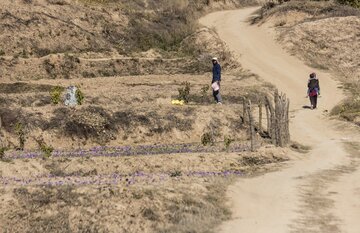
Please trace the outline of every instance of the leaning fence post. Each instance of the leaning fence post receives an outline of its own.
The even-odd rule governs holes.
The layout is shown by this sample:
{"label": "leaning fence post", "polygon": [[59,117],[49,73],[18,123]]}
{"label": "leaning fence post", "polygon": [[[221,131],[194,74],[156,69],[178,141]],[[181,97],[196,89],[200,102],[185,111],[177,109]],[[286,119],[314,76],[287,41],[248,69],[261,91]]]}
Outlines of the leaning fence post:
{"label": "leaning fence post", "polygon": [[286,123],[285,121],[286,127],[286,132],[287,138],[286,142],[287,144],[289,143],[291,138],[290,134],[289,123],[290,123],[289,118],[290,104],[290,100],[288,99],[287,98],[286,114]]}
{"label": "leaning fence post", "polygon": [[270,137],[272,141],[272,144],[276,145],[276,121],[275,110],[271,100],[269,96],[266,97],[266,102],[268,107],[267,109],[269,116],[269,123],[268,128],[269,126],[268,132]]}
{"label": "leaning fence post", "polygon": [[247,109],[249,120],[250,133],[251,149],[252,152],[255,151],[255,137],[254,126],[254,122],[253,118],[252,113],[251,101],[249,99]]}
{"label": "leaning fence post", "polygon": [[259,131],[258,129],[260,136],[262,133],[262,114],[263,116],[262,111],[262,106],[263,108],[262,100],[260,100],[259,105]]}
{"label": "leaning fence post", "polygon": [[270,106],[269,108],[268,104],[265,103],[266,116],[267,122],[267,132],[270,138],[271,133],[270,130],[271,132],[271,127],[270,114],[269,110]]}
{"label": "leaning fence post", "polygon": [[246,123],[247,113],[246,100],[244,96],[243,101],[243,123]]}

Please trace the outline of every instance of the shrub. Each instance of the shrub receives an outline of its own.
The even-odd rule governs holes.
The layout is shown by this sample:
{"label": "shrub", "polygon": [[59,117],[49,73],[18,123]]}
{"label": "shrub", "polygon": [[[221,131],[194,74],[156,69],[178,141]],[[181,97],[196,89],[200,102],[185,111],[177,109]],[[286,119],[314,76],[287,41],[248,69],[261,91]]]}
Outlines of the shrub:
{"label": "shrub", "polygon": [[4,56],[5,54],[5,53],[1,48],[0,50],[0,56]]}
{"label": "shrub", "polygon": [[80,89],[81,88],[77,87],[76,93],[75,93],[78,105],[82,105],[83,101],[85,97],[83,93]]}
{"label": "shrub", "polygon": [[7,148],[5,147],[0,147],[0,160],[3,160],[5,155],[5,153],[7,150]]}
{"label": "shrub", "polygon": [[25,133],[26,135],[24,127],[22,123],[17,123],[15,126],[15,133],[17,134],[19,142],[19,146],[18,149],[20,150],[24,150],[26,140]]}
{"label": "shrub", "polygon": [[345,5],[349,5],[353,7],[360,8],[360,0],[337,0],[337,2],[339,2],[341,4]]}
{"label": "shrub", "polygon": [[182,176],[182,172],[180,171],[173,171],[172,173],[171,171],[170,177],[178,177]]}
{"label": "shrub", "polygon": [[210,85],[204,85],[201,89],[200,93],[201,97],[204,102],[208,99],[208,92],[210,88]]}
{"label": "shrub", "polygon": [[230,147],[230,146],[235,140],[229,136],[225,136],[224,139],[224,144],[227,151]]}
{"label": "shrub", "polygon": [[54,149],[53,147],[44,143],[41,146],[40,144],[40,149],[43,153],[44,158],[50,158]]}
{"label": "shrub", "polygon": [[184,86],[178,89],[179,94],[178,97],[179,100],[183,100],[186,104],[187,103],[189,102],[190,90],[190,83],[188,82],[184,82],[182,85]]}
{"label": "shrub", "polygon": [[52,88],[51,92],[50,90],[51,102],[56,105],[60,103],[61,99],[62,91],[63,93],[64,88],[59,86],[55,86],[57,87]]}
{"label": "shrub", "polygon": [[43,63],[43,66],[48,75],[50,75],[51,78],[55,78],[56,76],[55,64],[54,64],[49,60],[51,59],[45,59]]}
{"label": "shrub", "polygon": [[213,145],[215,141],[213,134],[212,134],[208,132],[206,133],[204,133],[201,137],[201,141],[202,145],[206,146],[207,145]]}

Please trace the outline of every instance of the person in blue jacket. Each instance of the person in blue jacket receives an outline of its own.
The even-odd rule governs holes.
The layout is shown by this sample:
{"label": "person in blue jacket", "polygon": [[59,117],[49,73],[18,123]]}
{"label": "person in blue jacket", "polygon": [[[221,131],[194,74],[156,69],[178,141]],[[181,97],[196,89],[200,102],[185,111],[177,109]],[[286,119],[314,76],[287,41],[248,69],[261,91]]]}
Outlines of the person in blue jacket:
{"label": "person in blue jacket", "polygon": [[219,63],[217,58],[215,56],[212,60],[213,66],[212,72],[213,72],[212,84],[217,83],[219,88],[218,90],[214,89],[213,90],[213,95],[215,100],[217,104],[222,104],[222,100],[220,92],[221,73],[221,67]]}

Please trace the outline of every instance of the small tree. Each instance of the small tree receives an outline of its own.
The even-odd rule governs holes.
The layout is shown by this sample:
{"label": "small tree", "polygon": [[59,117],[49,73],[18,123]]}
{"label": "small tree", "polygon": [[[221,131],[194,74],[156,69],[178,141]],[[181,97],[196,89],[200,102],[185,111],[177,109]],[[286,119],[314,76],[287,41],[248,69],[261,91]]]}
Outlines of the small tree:
{"label": "small tree", "polygon": [[22,123],[17,123],[15,126],[15,133],[17,134],[19,142],[19,150],[24,150],[26,139],[25,135],[25,131],[24,127]]}
{"label": "small tree", "polygon": [[233,138],[229,136],[225,136],[224,139],[224,145],[226,150],[230,150],[229,149],[231,145],[235,140]]}
{"label": "small tree", "polygon": [[186,103],[188,103],[190,98],[189,99],[190,95],[190,83],[188,82],[184,82],[182,85],[184,86],[178,89],[179,94],[178,97],[179,100],[183,100]]}
{"label": "small tree", "polygon": [[64,91],[64,88],[59,86],[55,86],[57,87],[53,87],[51,91],[50,90],[51,102],[56,105],[60,103],[61,99],[62,92]]}
{"label": "small tree", "polygon": [[82,105],[83,101],[85,97],[83,93],[80,89],[81,88],[77,87],[75,95],[76,95],[76,98],[78,105]]}

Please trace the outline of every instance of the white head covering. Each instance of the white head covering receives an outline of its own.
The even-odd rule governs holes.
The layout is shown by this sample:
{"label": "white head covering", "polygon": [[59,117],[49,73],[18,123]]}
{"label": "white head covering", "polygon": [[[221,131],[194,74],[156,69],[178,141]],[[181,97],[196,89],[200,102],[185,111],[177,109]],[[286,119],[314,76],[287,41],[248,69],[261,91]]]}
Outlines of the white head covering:
{"label": "white head covering", "polygon": [[212,60],[213,61],[218,61],[218,58],[217,57],[213,57]]}

